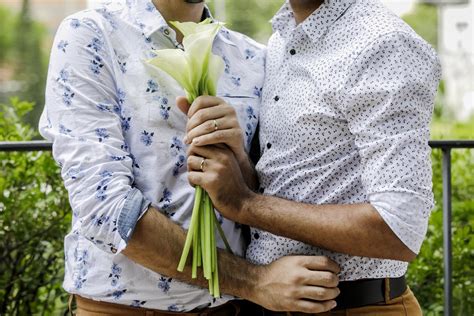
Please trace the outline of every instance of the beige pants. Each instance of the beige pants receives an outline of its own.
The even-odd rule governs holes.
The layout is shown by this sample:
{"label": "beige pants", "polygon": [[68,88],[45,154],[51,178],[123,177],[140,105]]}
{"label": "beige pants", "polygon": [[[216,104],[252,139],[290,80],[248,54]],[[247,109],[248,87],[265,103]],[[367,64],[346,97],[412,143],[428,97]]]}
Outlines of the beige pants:
{"label": "beige pants", "polygon": [[[320,314],[313,314],[319,316],[390,316],[422,316],[422,312],[419,304],[416,298],[410,289],[407,289],[403,295],[381,304],[343,310],[339,310]],[[312,314],[294,313],[287,312],[286,315],[291,316],[310,315]],[[275,314],[266,312],[265,316],[281,315],[286,313],[275,313]]]}
{"label": "beige pants", "polygon": [[198,316],[247,316],[240,313],[240,304],[245,302],[234,301],[230,301],[220,306],[214,308],[210,308],[196,312],[182,313],[153,310],[142,308],[136,308],[128,306],[104,302],[96,301],[85,298],[75,295],[77,305],[76,316],[170,316],[175,315]]}

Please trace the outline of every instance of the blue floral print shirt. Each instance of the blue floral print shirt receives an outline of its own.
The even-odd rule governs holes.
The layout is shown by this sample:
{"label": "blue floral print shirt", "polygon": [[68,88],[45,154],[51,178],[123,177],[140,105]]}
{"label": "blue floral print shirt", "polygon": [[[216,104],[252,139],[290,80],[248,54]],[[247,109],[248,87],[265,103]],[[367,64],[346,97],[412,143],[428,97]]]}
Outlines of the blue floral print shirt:
{"label": "blue floral print shirt", "polygon": [[[184,93],[177,83],[165,74],[150,71],[144,61],[152,57],[152,49],[179,48],[174,32],[167,24],[150,0],[129,0],[123,3],[114,2],[98,9],[82,11],[65,19],[59,28],[53,46],[46,90],[46,103],[39,126],[42,135],[53,142],[53,154],[61,169],[73,212],[72,229],[65,238],[65,273],[64,288],[69,292],[97,300],[170,311],[187,311],[198,307],[215,306],[229,300],[226,296],[216,300],[210,297],[207,290],[195,287],[153,272],[133,262],[122,254],[138,220],[151,204],[186,229],[190,220],[195,189],[188,184],[186,172],[186,147],[183,142],[187,118],[175,105],[175,98]],[[262,46],[242,35],[223,28],[216,38],[213,49],[225,62],[225,72],[218,83],[218,95],[236,108],[248,149],[257,124],[264,73],[264,51]],[[223,227],[234,251],[239,255],[243,255],[243,244],[239,225],[221,218]]]}

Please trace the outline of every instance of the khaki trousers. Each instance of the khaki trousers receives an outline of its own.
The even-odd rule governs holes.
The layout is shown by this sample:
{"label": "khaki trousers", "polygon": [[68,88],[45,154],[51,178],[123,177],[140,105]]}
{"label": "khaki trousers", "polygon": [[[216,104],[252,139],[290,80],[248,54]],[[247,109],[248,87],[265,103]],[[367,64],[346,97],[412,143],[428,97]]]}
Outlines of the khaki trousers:
{"label": "khaki trousers", "polygon": [[410,289],[408,288],[403,295],[388,301],[384,303],[357,308],[354,308],[342,310],[338,310],[325,313],[317,314],[292,313],[288,312],[285,313],[265,312],[265,316],[301,316],[305,315],[330,316],[403,316],[422,316],[422,312],[419,304],[416,298]]}
{"label": "khaki trousers", "polygon": [[288,312],[274,312],[266,310],[259,306],[247,301],[232,301],[225,304],[221,307],[196,312],[184,313],[178,313],[134,308],[122,305],[94,301],[76,296],[77,306],[76,316],[136,316],[134,315],[153,316],[188,315],[243,316],[306,316],[310,315],[325,316],[422,316],[422,312],[417,300],[411,290],[407,289],[403,295],[383,303],[357,308],[339,310],[318,314],[311,314]]}
{"label": "khaki trousers", "polygon": [[97,301],[81,297],[77,295],[73,295],[76,300],[77,307],[75,315],[80,316],[168,316],[177,315],[200,316],[237,316],[241,315],[244,316],[249,314],[247,313],[241,313],[240,308],[245,305],[246,302],[242,301],[230,301],[218,307],[205,309],[198,312],[193,312],[183,313],[155,310],[143,308],[137,308],[124,305]]}

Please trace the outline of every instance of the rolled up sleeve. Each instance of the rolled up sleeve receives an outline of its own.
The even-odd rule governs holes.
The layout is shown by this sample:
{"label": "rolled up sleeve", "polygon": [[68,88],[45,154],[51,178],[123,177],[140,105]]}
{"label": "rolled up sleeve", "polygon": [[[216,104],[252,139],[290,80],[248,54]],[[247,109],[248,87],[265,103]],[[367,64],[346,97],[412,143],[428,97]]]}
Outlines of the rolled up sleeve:
{"label": "rolled up sleeve", "polygon": [[119,253],[125,248],[138,220],[148,208],[150,204],[138,189],[133,186],[133,159],[124,140],[122,129],[121,105],[115,84],[111,50],[98,25],[86,19],[80,20],[68,17],[60,26],[53,45],[47,82],[45,107],[39,125],[41,135],[53,142],[53,156],[61,168],[61,172],[73,212],[73,232],[86,238],[105,251],[111,253]]}
{"label": "rolled up sleeve", "polygon": [[346,102],[341,109],[348,123],[360,155],[362,172],[362,181],[369,200],[384,220],[405,245],[414,252],[418,253],[427,230],[428,217],[433,206],[432,175],[430,155],[431,151],[428,143],[430,134],[429,129],[434,102],[440,75],[440,68],[438,58],[430,46],[413,34],[394,32],[377,39],[362,52],[349,71],[352,75],[346,87]]}

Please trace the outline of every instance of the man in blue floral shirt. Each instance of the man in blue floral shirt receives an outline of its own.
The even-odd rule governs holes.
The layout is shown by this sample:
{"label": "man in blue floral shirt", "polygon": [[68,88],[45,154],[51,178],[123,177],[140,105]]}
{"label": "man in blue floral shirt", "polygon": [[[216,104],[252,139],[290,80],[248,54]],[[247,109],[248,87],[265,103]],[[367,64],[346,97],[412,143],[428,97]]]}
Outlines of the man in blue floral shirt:
{"label": "man in blue floral shirt", "polygon": [[[204,279],[191,279],[188,267],[183,274],[176,271],[192,209],[194,190],[187,181],[185,136],[188,119],[175,105],[175,97],[184,93],[168,75],[153,75],[148,72],[144,61],[152,57],[151,50],[181,47],[182,36],[169,26],[167,21],[199,21],[210,14],[201,1],[129,0],[122,4],[117,2],[98,9],[80,12],[65,19],[58,30],[52,51],[46,94],[46,104],[40,123],[41,135],[53,141],[53,156],[60,165],[73,212],[72,229],[65,239],[65,272],[64,289],[75,295],[78,305],[78,315],[149,315],[166,315],[176,312],[204,312],[217,315],[236,315],[240,308],[231,295],[213,299],[208,293]],[[330,308],[337,293],[337,265],[323,257],[287,257],[269,265],[253,265],[243,259],[244,247],[240,225],[219,216],[222,226],[237,257],[221,251],[219,255],[220,285],[224,293],[244,298],[275,310],[322,311]],[[253,169],[246,154],[256,128],[264,73],[264,53],[260,45],[242,35],[223,28],[217,36],[212,50],[225,60],[225,72],[218,84],[218,98],[212,99],[216,106],[212,113],[222,116],[216,121],[233,123],[219,128],[238,136],[238,142],[227,143],[239,158],[241,168],[249,173],[248,184],[253,187],[251,174]],[[220,239],[217,246],[224,247]]]}

